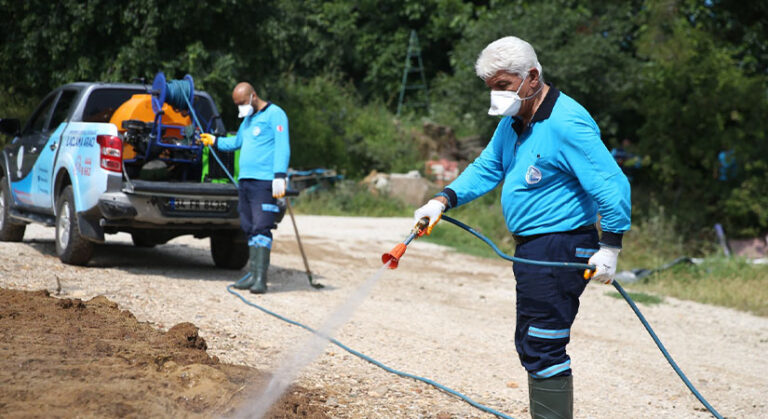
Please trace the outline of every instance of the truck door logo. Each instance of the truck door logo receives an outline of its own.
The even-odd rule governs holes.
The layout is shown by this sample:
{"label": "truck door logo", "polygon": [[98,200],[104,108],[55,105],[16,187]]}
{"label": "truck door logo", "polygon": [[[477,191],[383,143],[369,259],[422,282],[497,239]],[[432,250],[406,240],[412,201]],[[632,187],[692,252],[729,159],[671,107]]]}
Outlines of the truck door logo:
{"label": "truck door logo", "polygon": [[77,173],[82,176],[91,176],[91,164],[92,162],[90,157],[86,157],[83,164],[82,156],[78,156],[75,163],[75,168]]}

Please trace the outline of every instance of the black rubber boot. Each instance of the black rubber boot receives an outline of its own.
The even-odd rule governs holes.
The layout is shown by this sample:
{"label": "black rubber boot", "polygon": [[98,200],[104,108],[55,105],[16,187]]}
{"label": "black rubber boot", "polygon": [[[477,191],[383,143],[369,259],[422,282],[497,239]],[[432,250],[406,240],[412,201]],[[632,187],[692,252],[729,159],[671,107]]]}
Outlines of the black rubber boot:
{"label": "black rubber boot", "polygon": [[256,265],[257,251],[257,247],[253,246],[249,246],[249,264],[250,262],[249,271],[250,275],[245,276],[236,282],[233,286],[234,288],[242,290],[249,289],[253,286],[256,281],[256,276],[254,273],[254,268]]}
{"label": "black rubber boot", "polygon": [[250,293],[262,294],[267,292],[267,273],[270,261],[270,249],[266,247],[256,247],[256,252],[251,264],[251,271],[254,282],[250,288]]}
{"label": "black rubber boot", "polygon": [[530,410],[532,419],[573,419],[573,383],[572,376],[561,376],[544,379],[538,379],[534,378],[529,375],[528,380],[529,388]]}

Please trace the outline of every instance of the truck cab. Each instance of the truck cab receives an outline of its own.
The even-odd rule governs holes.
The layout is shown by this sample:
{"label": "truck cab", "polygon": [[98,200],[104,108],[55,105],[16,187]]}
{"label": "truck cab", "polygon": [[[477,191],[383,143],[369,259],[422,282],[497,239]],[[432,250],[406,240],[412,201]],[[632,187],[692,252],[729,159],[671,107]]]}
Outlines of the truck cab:
{"label": "truck cab", "polygon": [[[240,269],[247,260],[247,245],[239,227],[237,187],[226,179],[217,163],[208,164],[208,151],[195,141],[201,131],[222,135],[226,132],[214,102],[208,94],[190,88],[188,102],[194,110],[172,108],[158,96],[158,89],[139,84],[81,82],[64,85],[46,95],[23,126],[16,119],[0,119],[0,132],[13,138],[0,154],[0,241],[22,241],[27,223],[36,223],[55,227],[56,251],[62,262],[84,266],[90,260],[94,245],[105,242],[105,235],[123,232],[131,234],[135,245],[149,247],[164,243],[175,237],[186,234],[210,239],[212,257],[217,267]],[[236,173],[236,156],[232,153],[219,152],[227,171]]]}

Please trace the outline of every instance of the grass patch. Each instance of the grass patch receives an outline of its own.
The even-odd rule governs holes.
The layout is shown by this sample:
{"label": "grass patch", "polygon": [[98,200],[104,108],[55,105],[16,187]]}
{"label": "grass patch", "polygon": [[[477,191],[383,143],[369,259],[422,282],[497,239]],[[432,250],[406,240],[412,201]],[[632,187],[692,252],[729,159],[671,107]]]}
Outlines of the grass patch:
{"label": "grass patch", "polygon": [[681,299],[734,308],[762,316],[768,316],[768,266],[750,264],[745,259],[735,258],[726,258],[720,254],[717,245],[707,234],[697,234],[698,239],[685,242],[678,233],[681,229],[681,223],[674,217],[666,214],[663,207],[658,207],[644,219],[634,220],[632,230],[625,235],[624,246],[619,259],[618,271],[639,268],[656,268],[681,256],[703,257],[705,261],[701,265],[681,264],[664,271],[656,273],[628,286],[635,292],[647,292],[669,296]]}
{"label": "grass patch", "polygon": [[[635,303],[649,305],[656,305],[661,303],[664,301],[663,298],[658,296],[641,292],[627,292],[631,298]],[[619,299],[624,299],[620,293],[615,291],[611,292],[605,292],[608,296]]]}
{"label": "grass patch", "polygon": [[291,200],[297,213],[321,215],[348,216],[385,217],[398,216],[412,216],[413,209],[398,199],[372,193],[363,185],[359,185],[355,182],[347,180],[339,183],[333,188],[325,190],[319,190],[304,194]]}
{"label": "grass patch", "polygon": [[749,264],[746,260],[738,258],[713,257],[707,259],[700,265],[681,265],[653,275],[639,282],[632,285],[633,290],[638,290],[668,295],[676,298],[690,300],[744,310],[760,316],[768,316],[768,266]]}

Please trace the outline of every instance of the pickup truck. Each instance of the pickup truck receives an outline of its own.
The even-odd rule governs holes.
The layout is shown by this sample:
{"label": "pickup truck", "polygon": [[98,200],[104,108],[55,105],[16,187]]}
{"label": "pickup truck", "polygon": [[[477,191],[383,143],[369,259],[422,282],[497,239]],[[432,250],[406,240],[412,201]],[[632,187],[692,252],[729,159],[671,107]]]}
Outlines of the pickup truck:
{"label": "pickup truck", "polygon": [[[0,132],[12,138],[0,155],[0,241],[22,241],[27,223],[38,223],[55,227],[55,246],[57,255],[65,264],[86,265],[92,256],[94,245],[105,242],[105,234],[130,233],[135,246],[150,247],[164,243],[177,236],[190,234],[198,238],[209,237],[211,254],[216,267],[239,269],[245,265],[248,257],[247,243],[239,227],[237,189],[231,182],[209,180],[209,175],[216,167],[206,165],[207,153],[194,139],[196,132],[188,111],[173,108],[158,99],[157,91],[140,84],[78,82],[61,86],[47,95],[22,127],[19,119],[0,119]],[[190,96],[196,115],[207,131],[221,136],[225,129],[213,100],[206,92],[192,90]],[[235,156],[222,157],[233,172]]]}

